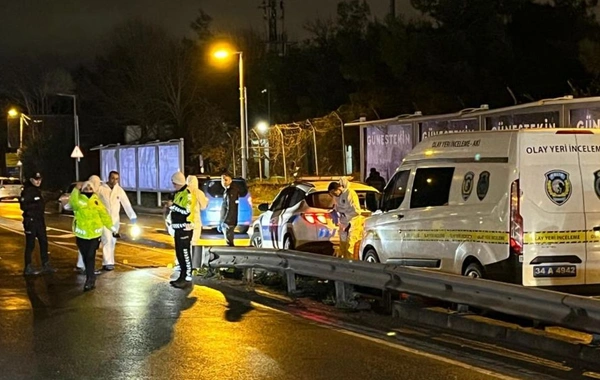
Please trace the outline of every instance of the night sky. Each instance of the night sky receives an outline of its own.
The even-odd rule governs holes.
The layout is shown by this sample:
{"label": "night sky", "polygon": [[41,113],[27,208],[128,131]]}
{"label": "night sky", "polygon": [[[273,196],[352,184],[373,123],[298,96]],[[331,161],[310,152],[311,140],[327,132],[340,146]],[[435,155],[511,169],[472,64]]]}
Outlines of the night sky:
{"label": "night sky", "polygon": [[[116,25],[130,18],[140,18],[159,23],[176,35],[181,36],[189,33],[189,25],[200,7],[213,17],[215,27],[219,29],[244,28],[250,27],[262,31],[264,27],[261,10],[257,8],[262,0],[13,0],[4,0],[2,4],[0,15],[0,58],[13,58],[22,54],[33,56],[49,53],[60,60],[85,61],[94,57],[100,47],[100,41]],[[286,28],[291,39],[296,40],[305,36],[302,27],[307,20],[335,16],[337,0],[285,0],[286,10]],[[388,0],[369,0],[374,17],[383,18],[388,10]],[[407,0],[397,0],[397,12],[407,12],[411,16],[415,15]]]}

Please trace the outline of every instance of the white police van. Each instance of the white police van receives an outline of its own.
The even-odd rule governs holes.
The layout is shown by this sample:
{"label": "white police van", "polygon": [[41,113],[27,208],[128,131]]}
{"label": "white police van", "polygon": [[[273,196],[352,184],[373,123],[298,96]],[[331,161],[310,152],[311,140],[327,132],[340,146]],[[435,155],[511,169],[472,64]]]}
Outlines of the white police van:
{"label": "white police van", "polygon": [[531,129],[527,130],[478,132],[433,136],[418,144],[404,160],[386,187],[380,203],[381,211],[367,219],[360,250],[361,260],[428,268],[453,273],[519,283],[528,286],[562,286],[600,284],[600,130],[582,129]]}

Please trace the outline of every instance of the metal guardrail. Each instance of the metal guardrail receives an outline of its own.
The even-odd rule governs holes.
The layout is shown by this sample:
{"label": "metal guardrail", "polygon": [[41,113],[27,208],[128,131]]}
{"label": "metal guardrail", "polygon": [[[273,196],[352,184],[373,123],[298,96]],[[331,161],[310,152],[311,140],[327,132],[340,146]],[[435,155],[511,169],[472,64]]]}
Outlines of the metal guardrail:
{"label": "metal guardrail", "polygon": [[[203,247],[203,262],[209,262],[209,266],[215,268],[236,268],[249,270],[247,278],[253,278],[251,273],[254,268],[285,274],[287,280],[289,293],[296,290],[295,274],[336,281],[336,298],[348,299],[350,285],[356,285],[383,290],[396,291],[480,308],[548,323],[590,333],[600,334],[600,301],[591,298],[517,285],[455,275],[411,269],[399,266],[348,260],[302,252],[252,248],[218,247]],[[209,254],[214,255],[212,260],[208,261]]]}

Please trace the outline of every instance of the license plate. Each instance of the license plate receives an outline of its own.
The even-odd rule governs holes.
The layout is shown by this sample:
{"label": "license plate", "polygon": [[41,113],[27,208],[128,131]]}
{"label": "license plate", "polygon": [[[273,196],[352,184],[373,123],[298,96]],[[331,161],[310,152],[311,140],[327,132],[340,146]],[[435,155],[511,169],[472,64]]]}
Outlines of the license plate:
{"label": "license plate", "polygon": [[542,277],[576,277],[576,265],[559,265],[557,266],[537,266],[533,268],[533,276],[537,278]]}

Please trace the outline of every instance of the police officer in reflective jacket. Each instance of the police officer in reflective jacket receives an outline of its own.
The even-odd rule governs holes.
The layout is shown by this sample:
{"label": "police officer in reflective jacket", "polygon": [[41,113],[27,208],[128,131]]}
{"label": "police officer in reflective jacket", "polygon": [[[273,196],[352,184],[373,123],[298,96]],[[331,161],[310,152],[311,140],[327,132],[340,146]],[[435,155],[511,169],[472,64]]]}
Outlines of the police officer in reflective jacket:
{"label": "police officer in reflective jacket", "polygon": [[42,181],[41,173],[35,172],[24,185],[24,189],[21,194],[20,201],[20,207],[23,212],[23,220],[26,242],[24,257],[25,263],[24,275],[34,275],[40,273],[32,267],[32,253],[35,247],[36,237],[39,243],[42,266],[42,272],[47,273],[52,273],[56,271],[49,263],[48,244],[44,212],[45,208],[45,203],[40,188]]}

